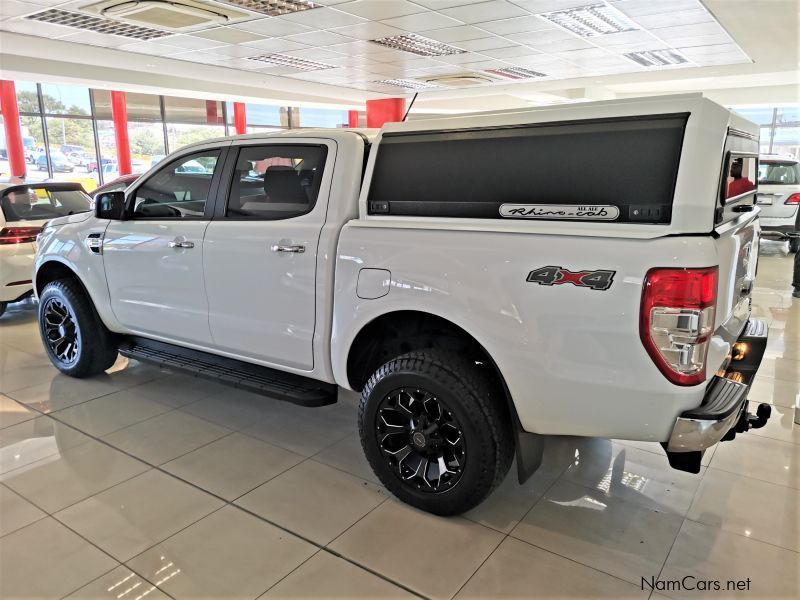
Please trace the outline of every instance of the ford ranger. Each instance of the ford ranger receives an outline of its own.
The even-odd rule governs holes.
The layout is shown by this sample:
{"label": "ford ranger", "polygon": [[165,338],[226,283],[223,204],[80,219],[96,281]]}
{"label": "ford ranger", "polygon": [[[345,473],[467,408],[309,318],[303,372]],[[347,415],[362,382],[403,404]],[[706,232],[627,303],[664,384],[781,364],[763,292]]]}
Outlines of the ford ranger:
{"label": "ford ranger", "polygon": [[34,277],[42,341],[53,364],[65,374],[84,378],[109,368],[119,353],[307,406],[336,403],[338,386],[361,392],[358,423],[364,453],[383,484],[403,501],[437,514],[458,514],[480,503],[505,476],[515,457],[521,482],[540,466],[544,435],[563,434],[661,442],[672,467],[697,473],[706,448],[766,422],[768,404],[749,415],[746,396],[765,349],[768,323],[752,317],[750,296],[756,272],[760,234],[757,205],[758,127],[697,94],[449,117],[385,125],[381,130],[300,130],[247,135],[202,142],[178,150],[122,192],[99,194],[94,212],[52,219],[40,235]]}

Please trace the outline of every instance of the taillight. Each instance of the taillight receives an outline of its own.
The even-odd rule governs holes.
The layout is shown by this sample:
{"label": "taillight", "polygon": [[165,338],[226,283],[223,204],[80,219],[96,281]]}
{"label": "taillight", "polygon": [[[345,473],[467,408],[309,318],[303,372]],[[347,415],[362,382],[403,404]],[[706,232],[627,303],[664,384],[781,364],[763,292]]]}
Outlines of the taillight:
{"label": "taillight", "polygon": [[784,204],[787,205],[796,205],[800,204],[800,193],[795,193],[791,195],[785,200]]}
{"label": "taillight", "polygon": [[31,242],[35,242],[39,233],[41,232],[41,227],[5,227],[0,230],[0,245],[4,245]]}
{"label": "taillight", "polygon": [[662,373],[672,382],[679,385],[695,385],[706,380],[706,360],[709,341],[714,329],[718,267],[696,269],[655,268],[649,271],[645,277],[640,316],[640,336],[648,353]]}

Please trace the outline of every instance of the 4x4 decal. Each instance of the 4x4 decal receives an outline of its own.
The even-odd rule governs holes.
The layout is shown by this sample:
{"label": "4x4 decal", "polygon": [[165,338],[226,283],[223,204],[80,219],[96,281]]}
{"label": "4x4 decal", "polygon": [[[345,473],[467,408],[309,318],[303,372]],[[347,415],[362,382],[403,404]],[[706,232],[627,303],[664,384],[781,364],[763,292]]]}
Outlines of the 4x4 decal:
{"label": "4x4 decal", "polygon": [[571,271],[558,266],[546,266],[531,271],[527,276],[526,281],[548,286],[570,283],[576,286],[585,287],[596,290],[605,290],[609,289],[613,281],[613,277],[616,272],[609,270],[582,271],[576,272]]}

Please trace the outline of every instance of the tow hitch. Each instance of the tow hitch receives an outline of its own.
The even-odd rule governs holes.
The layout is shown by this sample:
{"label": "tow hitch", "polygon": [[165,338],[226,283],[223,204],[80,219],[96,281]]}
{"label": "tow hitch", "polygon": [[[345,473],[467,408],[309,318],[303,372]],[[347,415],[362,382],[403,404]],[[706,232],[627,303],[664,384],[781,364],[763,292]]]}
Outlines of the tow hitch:
{"label": "tow hitch", "polygon": [[732,360],[724,376],[716,375],[708,387],[703,402],[699,407],[684,412],[677,418],[670,440],[663,444],[671,466],[676,469],[694,473],[699,472],[704,451],[718,442],[734,440],[736,434],[765,426],[771,414],[771,405],[764,403],[759,404],[754,415],[748,411],[747,395],[766,349],[768,326],[764,319],[751,319],[732,348]]}

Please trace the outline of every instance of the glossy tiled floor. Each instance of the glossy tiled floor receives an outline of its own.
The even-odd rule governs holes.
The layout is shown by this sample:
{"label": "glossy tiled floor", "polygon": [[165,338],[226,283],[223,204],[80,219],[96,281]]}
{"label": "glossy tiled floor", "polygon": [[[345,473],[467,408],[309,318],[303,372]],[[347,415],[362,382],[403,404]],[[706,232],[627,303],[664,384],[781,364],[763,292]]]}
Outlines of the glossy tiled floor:
{"label": "glossy tiled floor", "polygon": [[[763,247],[754,311],[771,322],[770,347],[750,399],[774,404],[771,424],[705,454],[703,473],[696,476],[670,470],[658,444],[572,438],[549,438],[544,466],[522,487],[511,477],[480,507],[461,518],[436,518],[398,503],[378,484],[362,457],[356,435],[355,397],[343,394],[339,404],[321,409],[302,409],[121,359],[107,376],[75,381],[57,374],[44,357],[35,327],[35,304],[16,305],[0,321],[0,593],[3,598],[225,598],[401,597],[414,595],[433,598],[546,597],[649,597],[641,578],[712,580],[750,580],[750,593],[710,593],[713,597],[796,598],[800,593],[800,427],[792,425],[792,406],[800,390],[800,300],[790,298],[791,261],[782,244]],[[652,597],[681,596],[672,589]]]}

